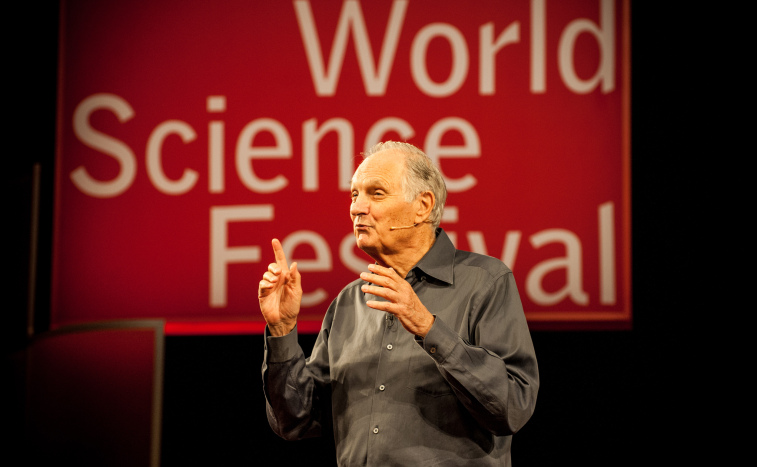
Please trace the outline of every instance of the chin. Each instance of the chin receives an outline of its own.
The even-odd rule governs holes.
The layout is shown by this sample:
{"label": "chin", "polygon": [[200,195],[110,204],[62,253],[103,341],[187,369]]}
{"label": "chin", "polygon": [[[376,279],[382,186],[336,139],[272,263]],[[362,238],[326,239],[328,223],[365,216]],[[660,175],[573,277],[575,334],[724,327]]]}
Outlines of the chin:
{"label": "chin", "polygon": [[366,249],[371,249],[371,242],[365,240],[361,240],[360,238],[356,239],[356,243],[357,247],[363,251],[366,251]]}
{"label": "chin", "polygon": [[365,238],[361,240],[358,236],[356,242],[358,248],[367,254],[372,257],[371,252],[375,251],[375,243]]}

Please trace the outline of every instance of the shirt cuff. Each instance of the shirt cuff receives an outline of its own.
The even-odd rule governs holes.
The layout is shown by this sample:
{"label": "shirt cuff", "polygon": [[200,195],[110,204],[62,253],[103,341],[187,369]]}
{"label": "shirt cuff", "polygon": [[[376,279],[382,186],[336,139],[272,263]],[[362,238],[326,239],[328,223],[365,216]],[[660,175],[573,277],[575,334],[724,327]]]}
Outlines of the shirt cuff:
{"label": "shirt cuff", "polygon": [[295,325],[294,329],[286,335],[280,337],[272,336],[269,332],[267,325],[264,333],[265,339],[266,361],[270,363],[279,363],[286,362],[294,358],[299,347],[298,340],[297,326]]}
{"label": "shirt cuff", "polygon": [[426,352],[430,356],[438,363],[443,363],[452,352],[453,348],[458,344],[459,336],[452,330],[440,319],[435,314],[435,320],[425,338],[415,336],[416,341]]}

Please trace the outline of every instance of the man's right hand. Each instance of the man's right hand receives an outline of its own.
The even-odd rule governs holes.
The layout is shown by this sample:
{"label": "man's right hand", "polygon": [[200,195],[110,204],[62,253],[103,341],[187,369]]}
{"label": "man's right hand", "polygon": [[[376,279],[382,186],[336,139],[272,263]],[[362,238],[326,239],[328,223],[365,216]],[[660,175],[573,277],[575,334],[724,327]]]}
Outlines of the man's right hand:
{"label": "man's right hand", "polygon": [[301,276],[297,269],[296,261],[289,267],[281,244],[277,239],[273,239],[272,243],[276,262],[269,264],[268,268],[259,284],[258,296],[261,312],[268,325],[270,334],[274,336],[282,336],[288,334],[295,327],[300,308],[302,296]]}

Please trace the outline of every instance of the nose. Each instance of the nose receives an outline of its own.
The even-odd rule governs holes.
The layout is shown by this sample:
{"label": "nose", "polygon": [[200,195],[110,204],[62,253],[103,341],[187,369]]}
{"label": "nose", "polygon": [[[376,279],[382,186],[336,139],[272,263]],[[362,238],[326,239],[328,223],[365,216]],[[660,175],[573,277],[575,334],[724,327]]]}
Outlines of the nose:
{"label": "nose", "polygon": [[368,213],[368,204],[364,196],[360,194],[352,198],[350,208],[350,214],[353,218],[359,215],[364,215]]}

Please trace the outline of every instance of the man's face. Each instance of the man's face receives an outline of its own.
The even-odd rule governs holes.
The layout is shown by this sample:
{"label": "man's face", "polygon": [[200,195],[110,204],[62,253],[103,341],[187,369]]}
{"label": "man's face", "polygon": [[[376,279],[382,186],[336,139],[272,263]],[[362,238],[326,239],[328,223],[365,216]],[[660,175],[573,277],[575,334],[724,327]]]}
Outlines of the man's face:
{"label": "man's face", "polygon": [[402,178],[405,167],[404,155],[392,150],[386,150],[363,161],[354,174],[351,185],[352,197],[350,208],[350,214],[358,247],[375,259],[382,254],[389,254],[401,251],[408,237],[413,235],[415,229],[389,230],[393,226],[406,226],[415,223],[414,203],[406,203],[402,189]]}

